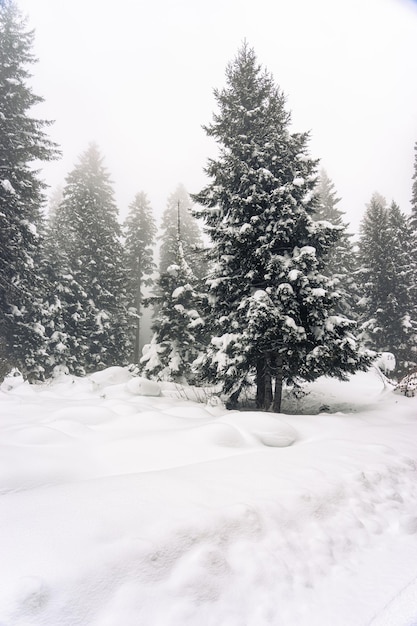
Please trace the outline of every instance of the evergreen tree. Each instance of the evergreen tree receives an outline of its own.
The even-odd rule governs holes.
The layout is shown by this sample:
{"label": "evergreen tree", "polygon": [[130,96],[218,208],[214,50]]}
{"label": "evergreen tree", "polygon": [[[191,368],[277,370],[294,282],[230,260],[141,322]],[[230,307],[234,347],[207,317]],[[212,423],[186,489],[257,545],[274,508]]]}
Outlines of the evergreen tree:
{"label": "evergreen tree", "polygon": [[34,166],[38,161],[49,161],[57,156],[56,146],[48,139],[44,129],[50,124],[31,115],[31,108],[43,100],[34,93],[28,84],[30,77],[29,68],[35,61],[32,53],[33,33],[27,30],[25,20],[21,17],[14,0],[1,0],[0,6],[0,244],[0,377],[14,364],[31,380],[42,378],[45,374],[42,364],[46,348],[43,321],[46,313],[43,306],[43,286],[39,271],[41,244],[41,234],[43,230],[42,206],[44,202],[44,187]]}
{"label": "evergreen tree", "polygon": [[317,195],[317,204],[314,216],[315,220],[323,220],[330,223],[337,229],[338,237],[334,244],[330,249],[325,260],[324,274],[334,280],[336,288],[340,293],[340,298],[337,307],[338,312],[342,313],[353,319],[356,319],[356,304],[358,297],[358,289],[356,284],[355,275],[357,268],[357,259],[346,224],[343,219],[344,213],[338,206],[340,199],[337,195],[334,184],[325,170],[321,169],[316,191]]}
{"label": "evergreen tree", "polygon": [[125,259],[127,275],[127,285],[128,303],[134,319],[134,347],[133,360],[135,364],[139,363],[140,345],[140,324],[141,308],[143,297],[143,287],[152,284],[151,276],[156,267],[153,260],[153,247],[157,230],[150,205],[145,193],[140,191],[135,197],[129,208],[129,213],[124,225],[125,233]]}
{"label": "evergreen tree", "polygon": [[60,205],[63,199],[63,185],[58,185],[52,192],[49,197],[48,201],[47,212],[48,220],[50,221],[55,218],[58,211]]}
{"label": "evergreen tree", "polygon": [[157,284],[158,294],[148,301],[157,305],[157,314],[152,328],[154,332],[150,345],[144,347],[144,353],[141,359],[142,370],[145,375],[152,378],[177,382],[192,382],[194,376],[192,367],[193,363],[200,354],[204,329],[204,322],[199,313],[200,303],[200,297],[194,287],[196,280],[194,275],[186,261],[181,242],[177,238],[177,249],[175,260],[160,277]]}
{"label": "evergreen tree", "polygon": [[177,232],[178,208],[179,206],[181,225],[181,238],[183,249],[184,258],[192,270],[196,277],[201,277],[205,272],[201,252],[202,242],[200,230],[197,220],[192,216],[192,202],[190,196],[183,185],[181,183],[174,192],[168,197],[167,206],[163,214],[161,228],[162,233],[160,237],[161,241],[160,253],[159,270],[160,275],[165,274],[168,267],[177,262]]}
{"label": "evergreen tree", "polygon": [[417,141],[414,146],[415,154],[412,190],[411,209],[411,214],[409,222],[411,229],[411,246],[410,263],[412,267],[413,277],[412,281],[414,286],[412,290],[411,301],[413,304],[414,318],[417,319]]}
{"label": "evergreen tree", "polygon": [[417,141],[414,147],[415,154],[414,167],[414,171],[412,179],[413,180],[412,187],[412,193],[411,204],[412,210],[411,221],[411,225],[415,233],[417,234]]}
{"label": "evergreen tree", "polygon": [[416,322],[413,318],[413,303],[412,299],[413,275],[410,259],[411,231],[406,217],[394,202],[387,208],[385,199],[375,193],[368,206],[361,225],[360,252],[361,272],[360,270],[362,298],[360,302],[363,335],[368,346],[377,351],[386,351],[394,353],[397,363],[396,373],[400,376],[416,363]]}
{"label": "evergreen tree", "polygon": [[345,318],[333,314],[337,298],[331,282],[321,271],[324,258],[336,238],[335,230],[331,225],[313,221],[317,164],[307,154],[308,134],[289,132],[290,116],[285,107],[285,99],[269,74],[258,65],[254,51],[245,43],[226,71],[227,86],[214,92],[220,110],[205,131],[220,145],[220,158],[210,160],[205,172],[213,181],[193,198],[204,207],[201,212],[213,244],[209,251],[213,262],[213,269],[208,285],[216,334],[202,364],[202,373],[213,382],[220,382],[233,403],[247,380],[256,370],[258,407],[269,408],[272,399],[271,376],[275,376],[274,411],[280,411],[283,381],[293,383],[300,379],[312,380],[323,374],[345,378],[348,373],[367,366],[370,360],[361,350],[351,332],[355,324]]}
{"label": "evergreen tree", "polygon": [[337,206],[341,200],[338,196],[333,182],[329,177],[325,169],[321,168],[319,175],[316,191],[318,197],[318,201],[315,210],[317,219],[328,221],[335,226],[343,229],[345,226],[343,219],[344,212]]}
{"label": "evergreen tree", "polygon": [[112,365],[126,363],[129,350],[126,291],[123,273],[124,261],[120,227],[117,218],[117,210],[108,173],[96,146],[92,144],[66,179],[62,202],[59,208],[60,220],[60,235],[56,234],[61,245],[61,261],[59,270],[61,277],[65,277],[66,282],[61,289],[61,293],[65,293],[66,305],[70,307],[64,318],[73,322],[66,322],[67,332],[72,335],[79,350],[77,357],[78,366],[90,371]]}
{"label": "evergreen tree", "polygon": [[74,277],[76,265],[72,248],[74,233],[72,227],[71,215],[62,208],[61,204],[57,204],[50,212],[45,235],[45,260],[44,274],[49,288],[46,294],[49,310],[53,313],[52,317],[46,325],[46,330],[49,341],[49,368],[53,372],[56,367],[60,367],[72,374],[83,376],[87,373],[85,368],[89,343],[88,339],[87,320],[94,313],[94,309],[87,293]]}

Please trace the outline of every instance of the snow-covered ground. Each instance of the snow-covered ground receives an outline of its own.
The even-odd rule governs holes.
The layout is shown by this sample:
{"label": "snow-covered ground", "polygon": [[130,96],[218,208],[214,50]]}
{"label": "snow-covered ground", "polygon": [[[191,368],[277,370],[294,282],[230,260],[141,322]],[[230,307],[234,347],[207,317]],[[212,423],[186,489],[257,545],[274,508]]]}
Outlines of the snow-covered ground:
{"label": "snow-covered ground", "polygon": [[309,387],[309,395],[286,405],[292,414],[278,415],[235,411],[187,400],[185,391],[167,384],[160,390],[120,369],[114,368],[84,379],[63,377],[48,385],[30,386],[14,378],[4,381],[0,393],[0,626],[334,626],[381,625],[410,626],[417,623],[417,398],[404,398],[385,386],[376,370],[354,376],[347,384],[323,378]]}

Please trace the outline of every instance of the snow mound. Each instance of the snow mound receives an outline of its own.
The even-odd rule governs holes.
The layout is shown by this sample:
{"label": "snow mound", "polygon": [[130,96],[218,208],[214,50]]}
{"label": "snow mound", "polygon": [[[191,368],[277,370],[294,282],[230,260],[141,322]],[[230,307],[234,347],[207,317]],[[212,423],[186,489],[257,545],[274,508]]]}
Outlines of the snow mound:
{"label": "snow mound", "polygon": [[[186,418],[191,420],[202,419],[213,419],[213,417],[207,406],[199,404],[194,404],[190,402],[185,404],[179,404],[165,409],[164,413],[175,417],[179,417]],[[223,409],[222,415],[225,411]]]}
{"label": "snow mound", "polygon": [[22,376],[15,370],[5,377],[5,378],[0,384],[0,390],[6,392],[13,390],[16,387],[23,384],[24,380]]}
{"label": "snow mound", "polygon": [[241,413],[231,413],[222,418],[221,421],[235,426],[251,435],[261,443],[267,446],[276,447],[286,447],[291,445],[297,440],[298,436],[296,429],[291,426],[284,421],[272,415],[264,414],[257,412],[243,412]]}
{"label": "snow mound", "polygon": [[46,426],[41,425],[37,426],[27,426],[23,428],[14,429],[7,432],[3,438],[3,441],[15,445],[25,445],[29,446],[34,445],[59,445],[62,443],[67,443],[68,439],[66,434],[53,428]]}
{"label": "snow mound", "polygon": [[284,412],[288,414],[306,414],[313,415],[324,412],[331,413],[341,412],[346,413],[354,413],[366,410],[372,410],[384,399],[388,400],[392,393],[394,387],[377,367],[371,366],[370,370],[350,375],[347,381],[341,381],[335,378],[321,377],[314,382],[304,384],[302,388],[303,393],[299,396],[289,393],[285,396],[284,407]]}
{"label": "snow mound", "polygon": [[90,375],[89,377],[91,381],[100,388],[107,386],[120,384],[128,381],[133,377],[127,369],[123,367],[113,366],[101,371],[96,372]]}
{"label": "snow mound", "polygon": [[72,418],[75,413],[64,410],[60,413],[58,412],[54,414],[54,419],[52,425],[54,429],[73,439],[82,439],[93,436],[93,434],[89,425]]}
{"label": "snow mound", "polygon": [[237,428],[231,424],[223,422],[213,422],[193,429],[191,434],[194,440],[195,436],[198,440],[206,445],[209,444],[224,447],[232,447],[232,448],[245,446],[247,442],[246,441],[243,433]]}
{"label": "snow mound", "polygon": [[130,393],[134,395],[145,396],[150,396],[157,397],[161,395],[161,387],[157,382],[140,377],[136,377],[129,380],[126,384],[126,390]]}
{"label": "snow mound", "polygon": [[380,369],[385,375],[395,370],[396,362],[395,355],[389,352],[382,352],[373,364]]}
{"label": "snow mound", "polygon": [[69,420],[81,423],[85,425],[100,425],[106,422],[112,421],[117,415],[110,409],[101,406],[87,405],[82,404],[82,405],[74,407],[66,407],[54,412],[52,416],[52,420]]}

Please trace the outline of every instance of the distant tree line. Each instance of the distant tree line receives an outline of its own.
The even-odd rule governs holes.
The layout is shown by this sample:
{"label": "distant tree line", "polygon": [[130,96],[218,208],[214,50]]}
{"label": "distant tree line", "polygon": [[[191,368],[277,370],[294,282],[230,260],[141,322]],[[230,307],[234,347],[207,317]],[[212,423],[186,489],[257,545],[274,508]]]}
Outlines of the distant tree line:
{"label": "distant tree line", "polygon": [[[358,242],[350,235],[333,181],[308,154],[308,134],[290,132],[291,117],[285,106],[285,97],[271,75],[258,64],[254,51],[245,42],[226,70],[226,87],[213,91],[218,109],[205,131],[218,143],[218,157],[207,162],[208,185],[191,197],[181,184],[168,199],[159,234],[159,268],[154,261],[158,230],[147,195],[140,190],[131,202],[125,222],[121,226],[110,178],[97,145],[91,144],[68,175],[62,188],[52,197],[45,217],[46,191],[35,164],[59,157],[58,147],[46,137],[48,122],[31,117],[32,106],[42,100],[29,87],[33,34],[29,32],[13,0],[1,0],[0,11],[0,377],[17,367],[29,381],[41,381],[61,371],[81,376],[108,366],[135,364],[138,371],[149,378],[218,386],[234,406],[244,388],[255,384],[257,408],[280,410],[283,383],[296,385],[325,374],[344,379],[352,372],[370,367],[373,352],[389,351],[397,357],[397,378],[417,366],[417,142],[410,217],[375,193],[365,209]],[[143,308],[152,306],[154,311],[151,341],[140,350],[140,324]],[[204,244],[199,222],[204,223]]]}

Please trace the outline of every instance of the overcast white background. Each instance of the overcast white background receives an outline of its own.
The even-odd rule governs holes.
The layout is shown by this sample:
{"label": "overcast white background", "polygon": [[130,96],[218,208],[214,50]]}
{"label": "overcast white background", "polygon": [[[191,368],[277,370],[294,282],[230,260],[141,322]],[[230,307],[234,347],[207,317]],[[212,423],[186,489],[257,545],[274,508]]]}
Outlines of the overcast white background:
{"label": "overcast white background", "polygon": [[417,3],[412,0],[209,0],[119,0],[115,2],[99,0],[19,0],[19,6],[36,32],[35,52],[40,62],[33,68],[35,92],[46,99],[36,113],[55,121],[49,135],[60,144],[64,158],[44,168],[45,180],[53,187],[62,182],[90,141],[97,141],[113,180],[117,202],[123,218],[136,191],[145,190],[157,215],[165,208],[167,197],[181,181],[190,192],[197,192],[205,182],[204,169],[208,156],[216,154],[215,143],[206,137],[200,125],[209,123],[216,107],[212,88],[224,86],[225,68],[245,38],[254,47],[260,63],[268,69],[287,96],[288,107],[292,112],[293,130],[311,130],[310,153],[321,160],[342,199],[341,206],[354,231],[374,190],[395,201],[409,213],[414,155],[413,147],[417,137]]}

